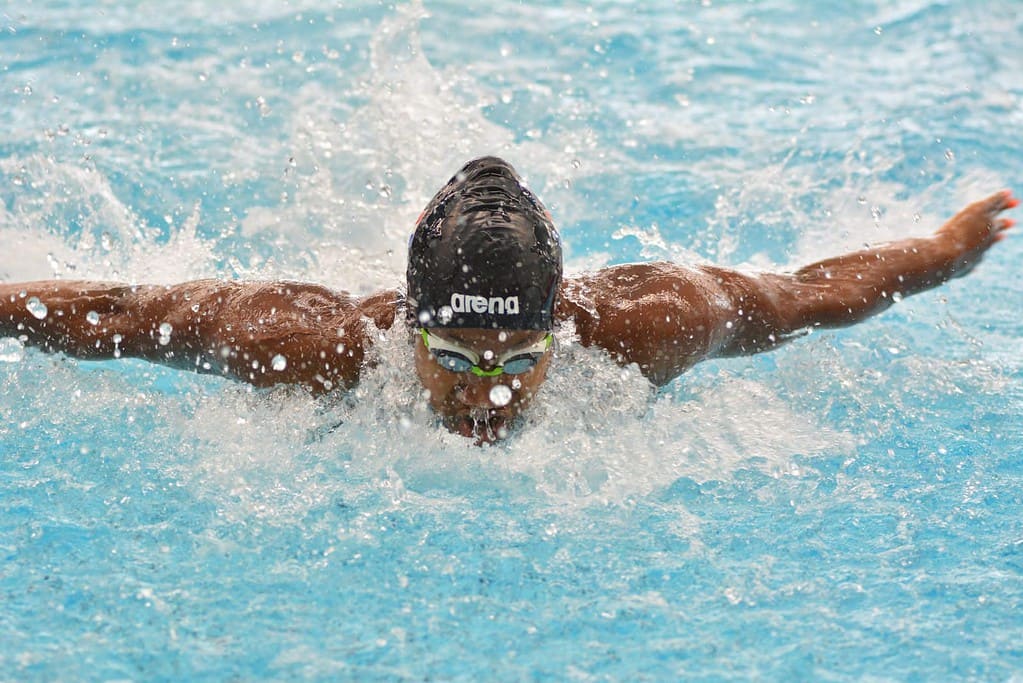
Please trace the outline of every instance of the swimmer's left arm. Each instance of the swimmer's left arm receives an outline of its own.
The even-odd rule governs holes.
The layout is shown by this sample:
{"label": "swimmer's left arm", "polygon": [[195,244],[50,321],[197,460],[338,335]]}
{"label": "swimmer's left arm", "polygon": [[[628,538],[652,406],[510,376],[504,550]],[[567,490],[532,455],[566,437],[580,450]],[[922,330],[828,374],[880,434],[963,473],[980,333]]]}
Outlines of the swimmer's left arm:
{"label": "swimmer's left arm", "polygon": [[664,384],[703,359],[751,354],[772,349],[811,328],[848,326],[889,308],[898,298],[915,294],[967,273],[1014,222],[997,215],[1019,204],[1006,190],[966,207],[930,237],[901,240],[811,264],[791,274],[769,273],[754,275],[712,266],[687,267],[671,263],[648,263],[615,266],[564,281],[557,316],[573,320],[582,345],[604,347],[621,365],[635,364],[654,384]]}
{"label": "swimmer's left arm", "polygon": [[1004,238],[1004,232],[1014,225],[1014,220],[997,217],[1000,213],[1019,204],[1009,191],[1002,191],[970,205],[955,215],[931,236],[899,240],[810,264],[791,274],[766,274],[750,276],[713,269],[737,309],[732,324],[734,331],[713,355],[722,356],[743,355],[770,349],[810,328],[836,328],[854,324],[885,310],[901,298],[925,291],[969,272],[991,246]]}

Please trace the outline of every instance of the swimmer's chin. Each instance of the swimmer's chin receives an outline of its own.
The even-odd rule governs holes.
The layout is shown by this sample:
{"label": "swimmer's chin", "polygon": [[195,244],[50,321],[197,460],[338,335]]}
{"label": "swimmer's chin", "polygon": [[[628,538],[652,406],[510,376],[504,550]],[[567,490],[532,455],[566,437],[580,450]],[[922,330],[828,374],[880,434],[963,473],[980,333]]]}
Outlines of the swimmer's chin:
{"label": "swimmer's chin", "polygon": [[512,418],[505,414],[472,414],[443,417],[443,424],[450,431],[464,437],[474,439],[477,446],[495,443],[508,437],[512,427]]}

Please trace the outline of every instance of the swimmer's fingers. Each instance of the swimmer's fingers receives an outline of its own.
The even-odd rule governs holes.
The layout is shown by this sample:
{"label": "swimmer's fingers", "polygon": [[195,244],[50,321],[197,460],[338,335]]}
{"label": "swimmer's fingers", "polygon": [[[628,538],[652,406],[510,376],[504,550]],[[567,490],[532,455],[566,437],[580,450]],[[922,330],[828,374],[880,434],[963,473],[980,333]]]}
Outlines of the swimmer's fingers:
{"label": "swimmer's fingers", "polygon": [[983,249],[1002,237],[1002,233],[1016,224],[1013,220],[997,217],[1000,212],[1019,206],[1020,201],[1008,190],[1003,190],[969,205],[954,216],[938,230],[938,234],[952,237],[960,248],[965,251],[971,251],[978,248]]}
{"label": "swimmer's fingers", "polygon": [[990,219],[990,228],[992,235],[992,242],[998,242],[1005,238],[1004,232],[1016,225],[1016,220],[1008,218],[994,218],[997,214],[1003,211],[1017,207],[1020,203],[1019,199],[1014,197],[1010,190],[1003,190],[982,201],[988,204],[987,209]]}
{"label": "swimmer's fingers", "polygon": [[1003,233],[1016,225],[1016,220],[1007,218],[998,218],[994,224],[995,234],[993,239],[996,243],[1002,240],[1007,236]]}
{"label": "swimmer's fingers", "polygon": [[1019,199],[1015,198],[1010,190],[1006,189],[994,194],[972,205],[984,210],[993,215],[1005,210],[1013,208],[1019,205]]}

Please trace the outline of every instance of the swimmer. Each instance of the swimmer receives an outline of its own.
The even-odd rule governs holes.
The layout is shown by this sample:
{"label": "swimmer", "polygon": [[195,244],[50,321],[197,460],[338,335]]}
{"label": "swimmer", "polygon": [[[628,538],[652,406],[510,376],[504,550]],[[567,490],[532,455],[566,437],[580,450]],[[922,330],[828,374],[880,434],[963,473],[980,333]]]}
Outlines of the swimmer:
{"label": "swimmer", "polygon": [[554,330],[570,320],[582,346],[603,348],[619,365],[635,364],[654,385],[664,385],[701,360],[765,352],[811,329],[848,326],[884,310],[897,301],[969,272],[1015,222],[998,214],[1019,204],[1007,190],[967,206],[930,236],[895,241],[812,263],[792,273],[749,274],[714,266],[656,262],[619,265],[563,279],[561,243],[550,215],[507,162],[491,156],[470,161],[435,195],[419,218],[409,244],[406,286],[360,298],[313,284],[293,282],[264,283],[206,280],[163,286],[71,281],[48,281],[0,284],[0,337],[15,337],[28,346],[85,359],[136,358],[198,372],[220,374],[261,387],[284,383],[300,385],[317,394],[348,390],[359,381],[377,330],[406,325],[416,372],[432,408],[446,428],[482,444],[504,438],[540,389],[552,362]]}

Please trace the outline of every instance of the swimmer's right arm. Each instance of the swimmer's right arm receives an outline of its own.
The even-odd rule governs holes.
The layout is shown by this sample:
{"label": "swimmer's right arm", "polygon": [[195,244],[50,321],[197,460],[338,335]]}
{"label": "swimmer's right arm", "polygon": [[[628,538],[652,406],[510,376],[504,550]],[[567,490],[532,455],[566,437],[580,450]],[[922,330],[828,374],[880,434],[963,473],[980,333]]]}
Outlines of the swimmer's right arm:
{"label": "swimmer's right arm", "polygon": [[48,281],[0,284],[0,336],[17,338],[27,345],[92,361],[127,356],[199,372],[220,374],[259,386],[284,383],[304,385],[316,394],[357,383],[368,344],[367,323],[386,329],[393,319],[396,294],[387,291],[362,300],[318,286],[299,283],[243,283],[203,280],[168,286],[115,284],[80,281]]}

